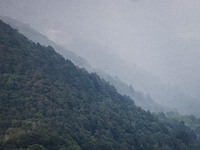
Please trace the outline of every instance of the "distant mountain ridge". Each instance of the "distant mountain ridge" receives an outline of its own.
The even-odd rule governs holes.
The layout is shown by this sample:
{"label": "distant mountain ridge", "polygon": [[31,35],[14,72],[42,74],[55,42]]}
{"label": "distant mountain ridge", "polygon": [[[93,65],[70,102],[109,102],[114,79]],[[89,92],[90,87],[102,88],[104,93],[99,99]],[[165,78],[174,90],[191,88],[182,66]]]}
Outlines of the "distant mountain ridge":
{"label": "distant mountain ridge", "polygon": [[175,110],[182,114],[186,115],[189,114],[193,114],[199,117],[200,115],[199,106],[200,108],[200,101],[196,98],[191,95],[189,95],[180,88],[172,84],[167,83],[152,73],[150,73],[137,66],[136,64],[131,64],[123,60],[122,60],[120,56],[109,53],[109,49],[97,43],[83,39],[77,39],[68,47],[72,49],[82,57],[86,59],[90,64],[94,64],[95,67],[105,71],[109,75],[114,77],[116,76],[124,82],[129,85],[133,85],[134,88],[145,93],[148,93],[156,103],[158,103],[172,110]]}
{"label": "distant mountain ridge", "polygon": [[98,75],[99,75],[104,79],[107,81],[112,85],[114,85],[119,93],[124,94],[130,96],[131,100],[132,98],[138,107],[139,105],[142,109],[149,110],[152,112],[165,112],[170,110],[170,109],[161,105],[160,105],[153,100],[150,95],[146,95],[142,92],[135,89],[134,88],[132,85],[128,85],[120,80],[118,77],[113,77],[101,70],[102,71],[97,70]]}

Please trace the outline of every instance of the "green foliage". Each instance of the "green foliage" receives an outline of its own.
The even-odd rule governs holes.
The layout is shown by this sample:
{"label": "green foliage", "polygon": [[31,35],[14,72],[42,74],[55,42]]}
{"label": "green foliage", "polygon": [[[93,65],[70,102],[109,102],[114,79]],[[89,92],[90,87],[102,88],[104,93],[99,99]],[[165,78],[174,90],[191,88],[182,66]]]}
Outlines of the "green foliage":
{"label": "green foliage", "polygon": [[66,149],[75,150],[102,150],[122,150],[135,150],[185,150],[194,148],[191,145],[196,142],[193,136],[193,132],[182,123],[173,124],[160,121],[149,112],[147,112],[136,106],[129,97],[120,95],[113,86],[111,86],[94,73],[90,74],[85,71],[74,66],[70,61],[65,59],[54,51],[52,47],[43,47],[30,41],[19,33],[0,21],[0,116],[0,149],[28,149],[32,150],[37,149],[41,149],[62,150]]}
{"label": "green foliage", "polygon": [[28,150],[45,150],[47,149],[42,146],[43,145],[36,144],[32,145],[29,145],[27,149]]}

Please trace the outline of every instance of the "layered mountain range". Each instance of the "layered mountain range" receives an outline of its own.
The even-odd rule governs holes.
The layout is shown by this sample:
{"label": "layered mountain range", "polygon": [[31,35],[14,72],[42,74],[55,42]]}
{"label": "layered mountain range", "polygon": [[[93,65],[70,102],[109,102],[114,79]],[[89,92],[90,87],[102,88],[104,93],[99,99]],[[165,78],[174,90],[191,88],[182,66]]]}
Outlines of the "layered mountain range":
{"label": "layered mountain range", "polygon": [[[68,48],[65,48],[48,39],[48,38],[32,28],[28,25],[15,20],[8,17],[1,17],[5,22],[9,24],[30,39],[37,43],[38,42],[42,45],[51,45],[56,51],[62,55],[67,59],[71,60],[73,63],[81,68],[85,68],[88,72],[98,72],[99,75],[111,84],[115,86],[118,91],[122,94],[128,95],[134,100],[136,104],[144,109],[149,110],[153,112],[168,111],[177,111],[182,114],[186,115],[189,114],[193,114],[197,116],[200,114],[199,110],[200,104],[198,99],[193,96],[188,94],[181,89],[181,88],[168,83],[166,83],[161,80],[155,75],[144,70],[134,64],[130,64],[126,62],[116,55],[108,53],[106,48],[93,42],[81,39],[78,39],[68,45]],[[130,85],[134,89],[130,91]],[[136,97],[140,97],[139,99]],[[132,96],[135,95],[135,97]]]}
{"label": "layered mountain range", "polygon": [[120,95],[115,88],[102,79],[95,73],[89,73],[84,69],[76,67],[71,61],[66,59],[59,54],[50,46],[43,46],[30,40],[0,20],[0,116],[0,149],[6,150],[11,149],[23,150],[28,149],[32,150],[36,149],[40,149],[44,150],[49,149],[55,150],[62,149],[80,149],[84,150],[93,149],[101,150],[110,149],[124,149],[149,150],[153,149],[158,150],[176,150],[199,149],[199,142],[196,134],[181,121],[170,121],[163,116],[163,120],[159,119],[150,113],[136,106],[130,97]]}
{"label": "layered mountain range", "polygon": [[[104,58],[108,60],[108,59],[114,57],[109,55],[107,56],[104,55],[102,56],[98,54],[94,57],[94,52],[90,51],[88,52],[93,55],[93,56],[92,56],[94,60],[99,60],[98,62],[91,62],[89,58],[90,63],[86,62],[88,61],[82,57],[81,58],[78,54],[81,50],[80,51],[76,53],[59,45],[54,42],[50,40],[45,36],[40,33],[31,27],[30,25],[23,23],[11,18],[3,16],[0,16],[4,21],[24,35],[33,41],[37,43],[38,42],[42,45],[46,46],[50,45],[51,46],[59,53],[65,58],[70,60],[76,65],[81,68],[85,68],[86,70],[90,72],[94,72],[98,73],[99,76],[110,83],[110,84],[114,85],[118,92],[124,95],[124,94],[129,96],[134,100],[136,104],[146,110],[149,110],[153,112],[158,112],[170,110],[163,106],[155,102],[156,101],[151,98],[151,96],[145,94],[145,93],[138,90],[133,86],[128,84],[123,81],[113,73],[108,71],[108,70],[112,65],[113,67],[113,63],[107,64],[104,64]],[[141,74],[142,71],[140,70],[135,66],[135,72],[139,72],[136,74]],[[90,49],[86,50],[85,47],[78,47],[87,53]],[[136,81],[138,80],[139,76],[135,74],[133,77],[134,77]],[[113,59],[115,60],[114,64],[116,62],[122,61],[117,59]],[[95,63],[100,63],[100,67]],[[77,45],[81,44],[77,41]],[[112,68],[117,69],[117,66]],[[97,50],[93,49],[95,51],[99,50],[97,47]],[[145,79],[143,81],[147,83]],[[106,65],[103,67],[101,66]]]}

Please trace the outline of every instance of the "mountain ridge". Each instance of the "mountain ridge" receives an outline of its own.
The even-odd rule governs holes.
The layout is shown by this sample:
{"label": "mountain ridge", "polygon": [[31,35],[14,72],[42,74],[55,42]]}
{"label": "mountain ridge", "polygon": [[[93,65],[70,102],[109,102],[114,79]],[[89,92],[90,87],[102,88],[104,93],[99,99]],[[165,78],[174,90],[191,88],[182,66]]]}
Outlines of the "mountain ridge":
{"label": "mountain ridge", "polygon": [[149,112],[147,112],[136,106],[129,97],[120,95],[113,86],[111,86],[94,73],[90,74],[83,69],[78,68],[70,61],[65,59],[60,55],[50,46],[46,47],[34,43],[6,24],[0,21],[0,79],[0,120],[0,148],[5,150],[10,149],[32,149],[30,150],[39,149],[56,149],[100,149],[139,149],[143,150],[154,149],[173,150],[198,149],[195,134],[182,123],[166,124],[161,122]]}
{"label": "mountain ridge", "polygon": [[[130,90],[128,85],[120,80],[119,78],[115,78],[111,76],[107,73],[101,69],[97,69],[93,67],[84,59],[79,56],[71,51],[66,49],[61,46],[58,45],[43,35],[38,32],[29,25],[27,24],[22,23],[14,19],[7,17],[0,16],[3,20],[21,33],[26,36],[33,41],[37,43],[38,42],[43,44],[41,45],[46,45],[46,46],[50,45],[55,48],[54,49],[65,57],[65,58],[70,60],[75,64],[81,68],[85,68],[87,71],[92,72],[97,72],[100,76],[111,84],[115,86],[119,92],[123,95],[127,95],[134,99],[135,103],[139,106],[146,110],[151,110],[149,111],[156,112],[164,111],[167,109],[162,106],[158,104],[151,98],[147,96],[142,92],[140,92],[134,89]],[[140,97],[140,99],[136,98],[137,99],[133,98],[133,94],[136,97]]]}

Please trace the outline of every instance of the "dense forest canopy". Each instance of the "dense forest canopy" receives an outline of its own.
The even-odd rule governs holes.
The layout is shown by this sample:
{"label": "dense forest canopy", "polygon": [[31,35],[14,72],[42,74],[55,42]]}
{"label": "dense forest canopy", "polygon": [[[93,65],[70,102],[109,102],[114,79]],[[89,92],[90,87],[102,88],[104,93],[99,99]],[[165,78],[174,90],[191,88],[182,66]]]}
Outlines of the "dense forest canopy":
{"label": "dense forest canopy", "polygon": [[162,120],[136,106],[133,101],[129,97],[120,95],[115,88],[103,80],[95,73],[90,74],[83,69],[77,68],[70,60],[66,60],[60,55],[55,52],[53,48],[49,46],[45,47],[31,41],[6,24],[0,21],[0,149],[7,150],[13,149],[44,150],[49,149],[53,150],[64,149],[100,150],[111,149],[115,150],[119,149],[144,150],[176,150],[199,149],[198,140],[196,134],[181,121],[170,121]]}

